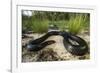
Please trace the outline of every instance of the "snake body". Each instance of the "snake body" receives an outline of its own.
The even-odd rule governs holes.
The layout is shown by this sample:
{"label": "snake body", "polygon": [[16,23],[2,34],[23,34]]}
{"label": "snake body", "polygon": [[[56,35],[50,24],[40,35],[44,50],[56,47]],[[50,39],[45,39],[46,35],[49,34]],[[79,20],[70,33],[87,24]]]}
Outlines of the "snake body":
{"label": "snake body", "polygon": [[53,35],[59,35],[59,32],[57,31],[52,31],[54,32],[49,32],[43,36],[37,39],[30,41],[29,42],[27,45],[27,49],[30,51],[38,51],[47,46],[48,45],[55,43],[55,41],[53,40],[51,40],[44,42],[47,38]]}
{"label": "snake body", "polygon": [[[66,46],[67,52],[68,50],[71,54],[80,56],[83,55],[88,52],[88,46],[86,42],[84,42],[86,41],[81,38],[75,35],[73,35],[69,33],[65,32],[63,35],[64,39],[63,41],[65,48]],[[67,42],[70,46],[66,45]],[[74,43],[73,43],[71,42],[76,42]],[[76,43],[77,43],[78,44],[74,44]]]}
{"label": "snake body", "polygon": [[[30,41],[27,45],[27,49],[30,51],[38,51],[51,44],[55,43],[55,41],[54,40],[44,41],[49,37],[55,35],[59,35],[63,37],[64,39],[63,38],[63,43],[67,51],[74,55],[78,55],[79,56],[83,55],[88,52],[88,46],[86,42],[84,42],[86,41],[81,38],[75,35],[73,35],[67,32],[63,31],[52,31],[50,32],[49,32],[43,36],[35,40]],[[72,43],[72,42],[76,42],[77,44]],[[69,45],[71,46],[68,46]]]}
{"label": "snake body", "polygon": [[31,44],[31,43],[27,45],[28,51],[38,51],[42,49],[48,45],[50,45],[56,42],[53,40],[49,40],[51,41],[47,41],[36,45],[35,43],[35,45]]}

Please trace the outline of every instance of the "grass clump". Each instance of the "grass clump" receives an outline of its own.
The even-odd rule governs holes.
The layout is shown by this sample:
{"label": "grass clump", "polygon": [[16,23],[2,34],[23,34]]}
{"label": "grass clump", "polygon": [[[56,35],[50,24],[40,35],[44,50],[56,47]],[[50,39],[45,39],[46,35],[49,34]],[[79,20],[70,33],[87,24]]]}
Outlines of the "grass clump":
{"label": "grass clump", "polygon": [[76,17],[69,18],[71,19],[68,21],[68,31],[73,34],[77,34],[81,32],[84,27],[84,24],[87,22],[85,20],[87,19],[84,19],[84,15],[80,14],[81,15],[76,15]]}
{"label": "grass clump", "polygon": [[42,20],[36,19],[32,21],[32,28],[33,32],[39,33],[43,33],[48,31],[48,20]]}

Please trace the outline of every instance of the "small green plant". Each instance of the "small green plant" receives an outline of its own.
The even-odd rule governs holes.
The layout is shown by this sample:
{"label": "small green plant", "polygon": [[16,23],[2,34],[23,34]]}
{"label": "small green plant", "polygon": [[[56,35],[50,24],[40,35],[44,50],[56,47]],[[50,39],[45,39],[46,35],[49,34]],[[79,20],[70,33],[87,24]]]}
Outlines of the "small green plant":
{"label": "small green plant", "polygon": [[37,33],[43,33],[48,31],[48,20],[42,20],[36,19],[32,21],[32,26],[31,26],[33,31]]}
{"label": "small green plant", "polygon": [[78,34],[80,31],[81,33],[81,31],[83,28],[84,22],[85,22],[83,18],[83,15],[78,15],[75,17],[70,18],[70,20],[68,22],[68,31],[73,34]]}
{"label": "small green plant", "polygon": [[22,16],[22,30],[27,31],[32,31],[32,27],[30,26],[32,26],[31,22],[31,18],[25,17],[27,16]]}

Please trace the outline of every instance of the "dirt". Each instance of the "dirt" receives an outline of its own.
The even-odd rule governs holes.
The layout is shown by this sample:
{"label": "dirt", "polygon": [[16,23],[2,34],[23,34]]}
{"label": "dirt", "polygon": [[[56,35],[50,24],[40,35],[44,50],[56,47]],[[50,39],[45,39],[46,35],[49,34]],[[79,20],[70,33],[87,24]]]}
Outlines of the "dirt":
{"label": "dirt", "polygon": [[[75,60],[83,60],[90,59],[90,54],[88,53],[84,54],[86,55],[80,56],[73,55],[67,51],[63,44],[63,37],[59,36],[52,36],[50,37],[46,40],[51,40],[51,39],[56,41],[56,43],[50,45],[37,52],[31,52],[27,51],[27,48],[23,47],[22,50],[22,62],[36,62],[51,61],[60,61]],[[22,46],[23,46],[29,42],[31,40],[33,40],[42,36],[43,35],[45,34],[30,34],[29,36],[29,33],[27,38],[23,38],[22,41]],[[81,35],[77,35],[83,38],[88,44],[88,46],[90,42],[89,39],[89,35],[86,34],[82,35],[84,34],[79,34]]]}

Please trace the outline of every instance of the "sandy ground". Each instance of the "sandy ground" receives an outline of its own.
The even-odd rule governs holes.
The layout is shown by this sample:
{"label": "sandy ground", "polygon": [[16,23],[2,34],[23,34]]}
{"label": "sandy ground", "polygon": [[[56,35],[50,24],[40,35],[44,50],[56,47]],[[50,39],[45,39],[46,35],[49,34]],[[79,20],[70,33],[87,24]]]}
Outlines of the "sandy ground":
{"label": "sandy ground", "polygon": [[[51,39],[56,41],[56,43],[52,44],[37,52],[30,52],[26,50],[28,49],[23,47],[22,50],[22,62],[37,62],[40,61],[38,62],[45,61],[59,61],[74,60],[83,60],[90,59],[90,54],[88,53],[84,54],[86,55],[81,56],[77,56],[73,55],[67,51],[63,44],[63,38],[60,36],[52,36],[50,37],[46,40],[51,40]],[[28,35],[30,37],[22,39],[22,46],[23,46],[29,42],[29,40],[32,40],[40,37],[45,34],[40,35],[42,34],[32,34]],[[83,34],[81,35],[82,34],[78,35],[79,36],[83,38],[85,39],[83,40],[86,40],[89,45],[89,38],[90,40],[89,35],[84,34],[83,36]]]}

